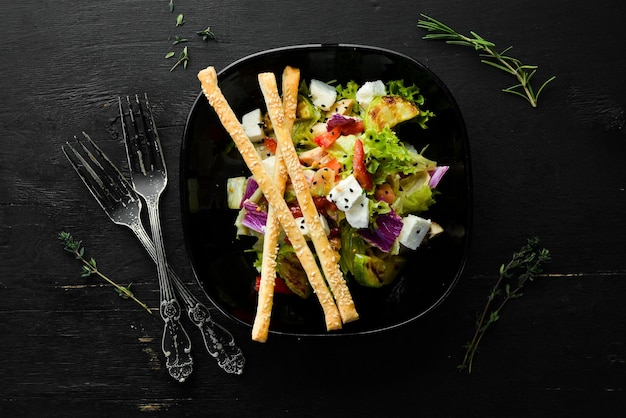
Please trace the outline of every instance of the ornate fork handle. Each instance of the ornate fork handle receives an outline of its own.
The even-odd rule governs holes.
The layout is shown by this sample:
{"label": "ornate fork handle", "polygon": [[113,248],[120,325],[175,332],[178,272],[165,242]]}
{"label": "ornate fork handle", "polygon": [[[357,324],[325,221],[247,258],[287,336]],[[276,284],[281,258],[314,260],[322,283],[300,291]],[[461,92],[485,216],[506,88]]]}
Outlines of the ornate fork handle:
{"label": "ornate fork handle", "polygon": [[241,374],[243,371],[245,359],[241,350],[235,343],[232,335],[224,328],[212,320],[209,312],[204,304],[197,302],[194,306],[188,309],[188,315],[191,321],[201,330],[206,349],[217,361],[220,367],[229,373],[236,374]]}
{"label": "ornate fork handle", "polygon": [[153,246],[155,250],[155,258],[158,272],[161,298],[160,309],[160,314],[165,323],[162,344],[163,352],[166,358],[166,366],[171,376],[181,382],[185,381],[193,369],[193,360],[191,354],[191,340],[180,322],[181,309],[174,292],[174,288],[168,273],[168,265],[166,261],[159,221],[158,200],[149,195],[146,199],[150,223],[154,237]]}
{"label": "ornate fork handle", "polygon": [[170,375],[179,382],[183,382],[193,372],[193,361],[191,355],[191,343],[188,335],[180,323],[181,307],[175,299],[163,300],[160,305],[160,313],[164,321],[164,327],[162,341],[162,349],[166,359],[166,367]]}
{"label": "ornate fork handle", "polygon": [[[220,367],[228,373],[237,374],[242,374],[245,363],[245,358],[241,350],[236,344],[232,335],[225,328],[213,321],[208,308],[197,299],[189,290],[171,267],[168,265],[168,273],[169,277],[179,294],[186,307],[189,318],[201,331],[206,348],[210,355],[216,359]],[[152,259],[156,262],[156,251],[153,243],[142,225],[138,221],[131,224],[130,227],[142,244]]]}

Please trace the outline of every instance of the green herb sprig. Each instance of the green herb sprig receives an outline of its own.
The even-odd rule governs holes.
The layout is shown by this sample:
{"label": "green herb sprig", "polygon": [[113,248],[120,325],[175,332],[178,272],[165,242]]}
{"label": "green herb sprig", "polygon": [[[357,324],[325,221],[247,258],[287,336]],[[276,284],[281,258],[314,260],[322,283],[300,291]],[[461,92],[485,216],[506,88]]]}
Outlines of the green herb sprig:
{"label": "green herb sprig", "polygon": [[185,24],[184,15],[183,13],[179,13],[176,19],[176,27],[182,26]]}
{"label": "green herb sprig", "polygon": [[180,35],[176,35],[174,38],[173,42],[172,40],[172,45],[176,45],[180,43],[184,43],[189,41],[187,40],[189,39],[181,37]]}
{"label": "green herb sprig", "polygon": [[539,96],[546,86],[556,78],[556,76],[552,76],[542,84],[536,92],[531,84],[531,80],[536,73],[538,66],[534,65],[524,65],[521,61],[506,54],[512,49],[512,46],[507,48],[500,52],[497,52],[495,44],[485,39],[473,31],[469,32],[471,36],[466,36],[459,33],[445,24],[435,19],[423,14],[420,15],[425,19],[418,20],[418,27],[434,33],[426,34],[422,39],[431,40],[444,40],[446,43],[471,47],[478,51],[484,51],[479,56],[484,58],[481,62],[501,70],[514,76],[519,83],[504,89],[501,91],[520,96],[528,101],[532,107],[537,107]]}
{"label": "green herb sprig", "polygon": [[[176,62],[170,69],[170,72],[174,71],[176,68],[181,67],[186,70],[190,59],[188,47],[186,45],[180,53]],[[210,26],[205,29],[195,33],[201,37],[206,44],[210,40],[216,40],[216,35],[212,32]],[[178,13],[176,17],[175,26],[177,28],[184,26],[186,22],[185,17],[183,13]],[[173,45],[177,45],[181,43],[185,43],[189,41],[188,39],[177,34],[172,42]],[[173,13],[175,9],[174,0],[169,0],[168,7],[170,13]],[[170,51],[165,55],[165,59],[169,59],[176,56],[175,51]],[[172,39],[170,36],[168,40]]]}
{"label": "green herb sprig", "polygon": [[[515,252],[509,262],[500,266],[498,279],[489,294],[487,301],[481,314],[477,319],[473,338],[465,345],[466,351],[462,363],[457,367],[461,371],[467,370],[471,374],[474,359],[480,343],[489,327],[500,319],[500,313],[507,303],[522,296],[522,289],[529,281],[533,281],[536,276],[542,272],[542,265],[550,261],[550,253],[546,248],[539,249],[539,240],[536,236],[527,240],[527,242],[519,251]],[[491,308],[494,303],[498,303],[495,309]]]}
{"label": "green herb sprig", "polygon": [[196,32],[202,39],[204,42],[208,42],[208,40],[212,40],[217,39],[215,35],[211,30],[210,26],[205,29],[201,31]]}
{"label": "green herb sprig", "polygon": [[[170,72],[171,72],[181,65],[186,69],[189,61],[188,47],[186,45],[181,52],[175,64],[170,68]],[[176,54],[172,51],[170,51],[164,58],[168,59],[174,56]]]}
{"label": "green herb sprig", "polygon": [[82,241],[77,240],[68,232],[59,232],[59,239],[63,244],[65,250],[73,254],[77,260],[82,261],[82,277],[87,277],[95,274],[103,279],[111,285],[112,285],[119,296],[125,299],[130,299],[134,301],[151,314],[153,314],[147,305],[136,298],[130,289],[132,285],[132,283],[127,286],[123,286],[116,283],[99,271],[95,259],[91,258],[87,259],[85,256],[85,249],[82,245]]}

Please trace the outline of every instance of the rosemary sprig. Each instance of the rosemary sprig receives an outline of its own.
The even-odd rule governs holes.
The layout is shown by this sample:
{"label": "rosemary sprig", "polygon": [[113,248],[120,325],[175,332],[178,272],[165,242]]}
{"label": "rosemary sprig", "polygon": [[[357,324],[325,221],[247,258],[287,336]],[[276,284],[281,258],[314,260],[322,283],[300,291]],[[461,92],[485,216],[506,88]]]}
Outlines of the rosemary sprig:
{"label": "rosemary sprig", "polygon": [[450,44],[473,47],[476,51],[484,51],[479,56],[484,58],[481,62],[494,67],[512,75],[517,79],[518,83],[510,87],[504,89],[501,91],[520,96],[528,101],[532,107],[537,107],[538,98],[546,86],[556,78],[556,76],[552,76],[541,85],[539,89],[535,92],[531,84],[531,80],[536,73],[538,66],[534,65],[524,65],[521,61],[506,54],[512,49],[512,46],[507,48],[500,52],[497,52],[495,44],[485,39],[473,31],[469,32],[471,36],[466,36],[459,33],[445,24],[424,14],[420,14],[424,19],[418,20],[418,27],[434,33],[426,34],[422,39],[431,40],[443,40]]}
{"label": "rosemary sprig", "polygon": [[[462,363],[457,367],[461,371],[466,370],[471,373],[474,359],[479,345],[487,330],[491,325],[500,319],[500,313],[507,303],[522,296],[522,289],[529,281],[533,281],[536,276],[542,272],[542,265],[550,260],[550,253],[546,248],[539,249],[539,240],[536,236],[527,240],[527,243],[519,251],[514,253],[509,263],[500,265],[499,276],[489,295],[481,315],[477,319],[474,336],[465,346],[466,350]],[[492,309],[493,303],[498,303],[496,307]]]}
{"label": "rosemary sprig", "polygon": [[84,256],[85,249],[82,245],[82,241],[77,240],[68,232],[59,232],[59,239],[63,244],[65,250],[73,254],[76,258],[82,262],[82,277],[87,277],[96,274],[114,287],[119,296],[125,299],[131,299],[137,303],[149,313],[152,314],[151,310],[147,305],[136,298],[130,289],[132,285],[132,283],[127,286],[123,286],[116,283],[99,271],[95,259],[91,258],[89,260]]}

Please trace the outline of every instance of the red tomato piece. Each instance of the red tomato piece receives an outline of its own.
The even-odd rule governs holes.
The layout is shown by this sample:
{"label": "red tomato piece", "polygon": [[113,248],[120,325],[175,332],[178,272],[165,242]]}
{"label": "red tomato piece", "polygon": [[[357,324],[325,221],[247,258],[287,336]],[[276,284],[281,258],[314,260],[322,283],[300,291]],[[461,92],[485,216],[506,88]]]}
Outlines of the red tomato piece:
{"label": "red tomato piece", "polygon": [[[286,284],[284,280],[276,275],[275,281],[274,290],[275,293],[288,295],[294,294],[293,293]],[[256,278],[255,285],[255,291],[259,291],[261,276],[257,276]]]}
{"label": "red tomato piece", "polygon": [[341,131],[339,127],[336,127],[329,131],[319,135],[314,138],[315,143],[323,148],[329,148],[341,134]]}
{"label": "red tomato piece", "polygon": [[290,206],[289,207],[290,211],[295,219],[303,216],[300,206],[296,205],[292,205]]}
{"label": "red tomato piece", "polygon": [[272,154],[276,154],[277,142],[275,139],[268,137],[267,136],[264,140],[264,144]]}
{"label": "red tomato piece", "polygon": [[361,140],[357,138],[355,142],[354,152],[353,159],[353,169],[354,175],[357,180],[363,189],[367,191],[372,190],[373,184],[370,173],[367,170],[365,164],[365,154],[363,144]]}
{"label": "red tomato piece", "polygon": [[322,165],[322,167],[326,167],[331,169],[334,171],[335,175],[339,175],[342,169],[343,169],[343,166],[337,159],[333,158],[332,159]]}

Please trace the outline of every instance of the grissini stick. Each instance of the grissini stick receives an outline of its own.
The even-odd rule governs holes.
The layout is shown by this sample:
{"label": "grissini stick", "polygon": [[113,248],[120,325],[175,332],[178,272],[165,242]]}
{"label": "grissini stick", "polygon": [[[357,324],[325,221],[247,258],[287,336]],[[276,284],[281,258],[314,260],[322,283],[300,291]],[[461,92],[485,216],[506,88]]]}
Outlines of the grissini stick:
{"label": "grissini stick", "polygon": [[[274,289],[276,277],[276,260],[278,249],[278,242],[280,231],[280,224],[274,208],[271,204],[268,209],[268,213],[263,245],[263,256],[261,270],[261,277],[259,285],[257,306],[252,331],[252,340],[259,342],[267,342],[273,304]],[[291,132],[296,112],[298,88],[300,76],[299,70],[289,66],[284,69],[282,77],[282,100],[287,128]],[[277,145],[275,154],[276,162],[274,166],[273,181],[281,197],[284,193],[288,175],[282,156],[281,147]]]}

